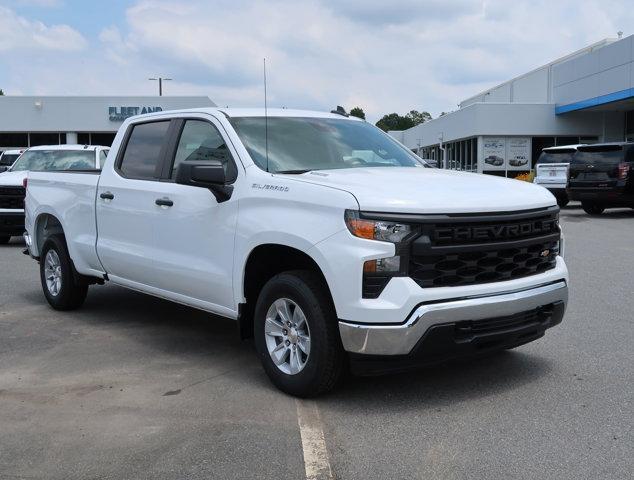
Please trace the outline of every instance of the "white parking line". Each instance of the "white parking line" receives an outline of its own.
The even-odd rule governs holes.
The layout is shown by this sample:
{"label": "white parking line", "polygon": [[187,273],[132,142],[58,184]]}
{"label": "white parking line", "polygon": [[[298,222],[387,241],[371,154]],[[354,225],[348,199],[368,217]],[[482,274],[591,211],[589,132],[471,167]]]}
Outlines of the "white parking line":
{"label": "white parking line", "polygon": [[332,480],[333,477],[328,457],[322,425],[317,405],[312,401],[302,400],[296,399],[296,405],[298,421],[301,436],[304,459],[306,478],[308,480]]}

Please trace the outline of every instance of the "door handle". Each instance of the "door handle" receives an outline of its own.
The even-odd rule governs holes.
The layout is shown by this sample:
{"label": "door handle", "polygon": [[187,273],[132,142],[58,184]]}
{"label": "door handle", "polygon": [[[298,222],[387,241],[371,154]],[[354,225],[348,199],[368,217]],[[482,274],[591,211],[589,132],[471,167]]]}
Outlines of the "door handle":
{"label": "door handle", "polygon": [[114,195],[111,192],[107,191],[100,194],[100,198],[106,200],[110,200],[114,199]]}
{"label": "door handle", "polygon": [[155,200],[156,205],[161,206],[169,207],[173,206],[173,201],[168,198],[160,198]]}

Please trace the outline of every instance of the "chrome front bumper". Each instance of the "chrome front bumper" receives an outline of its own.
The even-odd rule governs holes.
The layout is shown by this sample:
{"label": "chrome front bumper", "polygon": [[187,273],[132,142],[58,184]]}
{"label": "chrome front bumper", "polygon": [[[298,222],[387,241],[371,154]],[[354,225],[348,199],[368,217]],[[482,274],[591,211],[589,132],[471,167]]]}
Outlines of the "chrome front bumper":
{"label": "chrome front bumper", "polygon": [[473,321],[503,317],[529,311],[544,306],[562,302],[566,305],[568,300],[568,287],[564,280],[533,288],[487,296],[480,296],[421,304],[411,313],[404,323],[391,325],[379,324],[365,324],[340,321],[339,328],[344,349],[349,352],[368,355],[408,355],[431,326],[462,321]]}

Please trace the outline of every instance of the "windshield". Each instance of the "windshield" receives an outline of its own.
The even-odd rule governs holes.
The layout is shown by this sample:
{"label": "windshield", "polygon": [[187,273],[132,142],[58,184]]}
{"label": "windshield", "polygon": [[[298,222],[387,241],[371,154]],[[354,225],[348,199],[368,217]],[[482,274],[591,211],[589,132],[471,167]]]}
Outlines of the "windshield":
{"label": "windshield", "polygon": [[95,170],[95,155],[94,151],[86,150],[28,150],[18,159],[11,170],[14,171],[37,171],[60,170]]}
{"label": "windshield", "polygon": [[[358,167],[419,167],[426,166],[421,160],[377,128],[365,122],[327,118],[269,117],[267,126],[265,117],[241,117],[230,120],[253,160],[262,169],[267,171],[267,142],[268,144],[268,171],[275,173],[300,173],[311,170],[353,168]],[[268,140],[264,135],[268,128]]]}
{"label": "windshield", "polygon": [[0,157],[0,166],[11,166],[19,156],[21,154],[5,154]]}

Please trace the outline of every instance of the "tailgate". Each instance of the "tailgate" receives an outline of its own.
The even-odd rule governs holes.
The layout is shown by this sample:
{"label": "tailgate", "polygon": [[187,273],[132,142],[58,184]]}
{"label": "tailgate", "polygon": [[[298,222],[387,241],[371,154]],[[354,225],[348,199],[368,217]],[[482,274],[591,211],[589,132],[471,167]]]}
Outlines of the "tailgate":
{"label": "tailgate", "polygon": [[554,184],[566,184],[568,177],[568,173],[569,163],[548,163],[546,164],[538,164],[536,167],[536,174],[535,179],[536,183],[543,184],[553,183]]}
{"label": "tailgate", "polygon": [[580,147],[570,166],[570,186],[581,188],[610,188],[616,186],[619,179],[619,165],[623,163],[625,159],[625,153],[621,144],[605,144],[603,145],[593,145]]}

